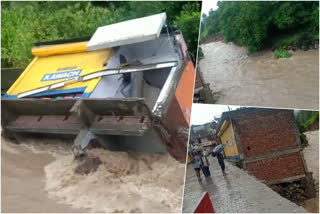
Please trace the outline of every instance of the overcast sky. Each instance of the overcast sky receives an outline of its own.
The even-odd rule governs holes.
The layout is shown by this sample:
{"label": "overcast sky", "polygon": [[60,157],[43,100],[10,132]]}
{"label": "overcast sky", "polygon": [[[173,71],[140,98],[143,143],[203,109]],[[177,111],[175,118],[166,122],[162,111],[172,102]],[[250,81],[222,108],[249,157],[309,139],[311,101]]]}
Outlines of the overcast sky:
{"label": "overcast sky", "polygon": [[[204,124],[210,122],[214,120],[214,117],[220,117],[224,111],[229,111],[228,107],[231,109],[229,110],[234,110],[241,107],[241,106],[230,105],[226,105],[206,104],[195,104],[195,102],[192,106],[191,123],[193,125],[197,125]],[[302,110],[294,110],[295,115]],[[246,106],[249,107],[251,106]]]}
{"label": "overcast sky", "polygon": [[218,9],[217,4],[218,1],[216,0],[203,0],[202,3],[202,13],[206,13],[208,16],[208,14],[210,10],[211,9],[216,10]]}
{"label": "overcast sky", "polygon": [[[229,111],[228,106],[228,105],[223,105],[203,104],[193,104],[192,106],[191,123],[192,125],[196,125],[203,124],[209,122],[211,122],[214,118],[215,117],[220,117],[223,112],[228,111]],[[229,106],[231,110],[233,110],[240,107],[241,106],[235,106],[229,105]]]}

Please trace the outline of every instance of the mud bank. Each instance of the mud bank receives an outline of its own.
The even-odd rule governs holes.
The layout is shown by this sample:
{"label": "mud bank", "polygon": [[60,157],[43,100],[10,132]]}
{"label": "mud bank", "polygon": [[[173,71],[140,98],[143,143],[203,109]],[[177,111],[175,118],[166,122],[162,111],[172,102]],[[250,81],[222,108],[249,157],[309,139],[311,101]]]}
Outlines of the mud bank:
{"label": "mud bank", "polygon": [[226,44],[220,41],[201,45],[202,50],[204,54],[204,58],[199,62],[205,83],[210,83],[210,87],[214,94],[218,104],[227,104],[257,106],[310,109],[318,109],[319,84],[318,82],[319,76],[318,72],[319,60],[319,55],[318,50],[313,50],[305,51],[299,50],[294,52],[292,57],[285,59],[275,59],[272,51],[262,51],[249,57],[246,49],[235,45],[231,43]]}
{"label": "mud bank", "polygon": [[304,133],[306,134],[308,141],[309,145],[305,148],[304,148],[303,152],[306,162],[309,171],[313,172],[313,177],[315,180],[315,184],[317,191],[317,197],[315,198],[309,199],[305,201],[303,207],[310,212],[317,213],[319,213],[319,130],[315,130],[317,131],[309,131]]}
{"label": "mud bank", "polygon": [[[113,152],[100,149],[89,150],[89,154],[100,158],[102,163],[98,168],[96,172],[85,175],[76,174],[74,171],[77,165],[70,150],[70,144],[57,143],[57,145],[50,143],[28,142],[28,144],[18,145],[14,145],[16,150],[24,149],[30,151],[30,156],[36,156],[40,158],[45,154],[45,158],[50,158],[39,167],[43,171],[42,180],[44,184],[39,190],[43,191],[50,200],[60,203],[56,206],[68,206],[76,212],[83,210],[87,212],[181,212],[181,206],[184,177],[185,164],[180,164],[168,155],[146,154],[130,154],[126,152]],[[24,179],[24,185],[28,185],[29,179]],[[33,212],[40,212],[34,208]]]}

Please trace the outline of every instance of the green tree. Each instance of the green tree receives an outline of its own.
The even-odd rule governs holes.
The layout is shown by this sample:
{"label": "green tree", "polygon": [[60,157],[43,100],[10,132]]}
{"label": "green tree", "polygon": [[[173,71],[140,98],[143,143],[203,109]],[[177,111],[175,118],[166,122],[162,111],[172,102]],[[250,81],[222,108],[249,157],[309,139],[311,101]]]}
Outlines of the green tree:
{"label": "green tree", "polygon": [[25,67],[30,61],[32,57],[31,50],[35,42],[44,41],[49,41],[61,39],[68,39],[78,37],[91,36],[95,31],[97,27],[135,18],[151,15],[156,13],[167,12],[167,24],[177,24],[184,35],[190,52],[195,55],[197,46],[198,30],[200,18],[200,12],[201,2],[187,2],[183,1],[179,2],[101,2],[55,2],[45,1],[43,2],[1,2],[1,23],[2,27],[1,38],[1,57],[2,67]]}
{"label": "green tree", "polygon": [[189,48],[190,53],[194,56],[196,56],[198,43],[199,31],[200,17],[201,15],[200,10],[200,6],[198,2],[193,2],[195,3],[190,3],[183,6],[183,10],[180,12],[179,16],[177,16],[174,22],[179,28],[182,32],[185,40],[187,44],[189,44],[188,48]]}
{"label": "green tree", "polygon": [[304,132],[314,124],[317,123],[319,123],[319,112],[317,111],[299,111],[296,116],[296,122],[299,129],[301,133]]}
{"label": "green tree", "polygon": [[299,2],[293,1],[289,2],[251,1],[246,1],[228,2],[218,2],[218,10],[209,12],[209,16],[203,20],[202,25],[204,25],[203,34],[208,33],[204,36],[213,36],[219,33],[224,35],[226,42],[231,41],[239,45],[247,47],[250,53],[256,52],[269,44],[274,44],[275,48],[285,48],[291,45],[298,45],[302,43],[310,43],[318,39],[319,23],[319,2]]}
{"label": "green tree", "polygon": [[1,38],[1,57],[2,67],[25,67],[29,62],[32,57],[31,52],[34,42],[41,41],[47,41],[61,39],[67,39],[76,37],[89,36],[93,34],[97,27],[119,21],[124,19],[122,15],[124,11],[120,9],[112,11],[106,8],[97,7],[93,7],[90,2],[10,2],[10,4],[6,4],[6,9],[1,9],[1,23],[2,27]]}

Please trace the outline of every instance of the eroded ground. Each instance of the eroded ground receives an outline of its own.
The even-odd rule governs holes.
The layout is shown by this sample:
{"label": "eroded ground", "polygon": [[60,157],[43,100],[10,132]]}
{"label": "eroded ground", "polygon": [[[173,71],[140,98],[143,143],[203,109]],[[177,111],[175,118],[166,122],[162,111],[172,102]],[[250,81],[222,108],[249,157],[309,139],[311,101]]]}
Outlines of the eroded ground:
{"label": "eroded ground", "polygon": [[319,65],[319,54],[318,50],[312,50],[304,51],[300,50],[293,52],[293,56],[287,59],[275,59],[272,51],[262,51],[252,56],[248,56],[246,49],[235,45],[231,43],[226,43],[219,41],[201,45],[205,57],[200,62],[200,67],[205,83],[210,83],[210,87],[218,104],[239,105],[250,106],[276,107],[306,109],[318,109],[319,95],[319,75],[318,71]]}
{"label": "eroded ground", "polygon": [[100,149],[92,149],[90,153],[100,158],[102,162],[97,171],[88,175],[80,175],[73,172],[77,165],[70,150],[70,145],[60,141],[31,141],[17,146],[2,139],[2,212],[9,212],[181,212],[181,206],[185,165],[178,162],[168,155],[146,154],[141,155],[124,152],[112,152]]}
{"label": "eroded ground", "polygon": [[[304,157],[309,171],[313,172],[313,177],[315,180],[315,186],[316,186],[318,192],[319,180],[319,130],[315,130],[317,131],[309,131],[304,133],[306,134],[308,141],[309,145],[303,150]],[[304,208],[308,210],[310,212],[319,213],[319,193],[317,192],[317,197],[313,199],[306,200],[304,206]]]}

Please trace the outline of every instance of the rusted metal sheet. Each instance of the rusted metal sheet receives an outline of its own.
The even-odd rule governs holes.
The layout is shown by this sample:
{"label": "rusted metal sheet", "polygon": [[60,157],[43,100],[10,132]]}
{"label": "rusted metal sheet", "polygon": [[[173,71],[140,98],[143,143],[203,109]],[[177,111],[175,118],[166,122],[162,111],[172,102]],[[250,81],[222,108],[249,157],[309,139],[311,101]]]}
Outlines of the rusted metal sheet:
{"label": "rusted metal sheet", "polygon": [[142,117],[128,116],[123,117],[123,116],[114,117],[108,116],[99,116],[90,127],[90,131],[96,134],[106,135],[110,134],[117,135],[137,135],[141,136],[150,128],[151,124],[151,123],[150,119],[143,116]]}
{"label": "rusted metal sheet", "polygon": [[[62,115],[69,114],[71,109],[77,100],[81,100],[86,106],[98,115],[123,115],[127,116],[131,115],[135,115],[139,116],[144,115],[151,115],[150,111],[142,98],[123,98],[115,99],[117,98],[99,99],[90,98],[76,99],[71,98],[57,99],[31,99],[1,99],[1,107],[2,111],[6,110],[16,114],[25,115]],[[1,115],[4,117],[7,115]]]}
{"label": "rusted metal sheet", "polygon": [[89,128],[93,133],[103,135],[107,134],[114,135],[136,135],[140,136],[150,128],[151,124],[150,120],[151,114],[143,99],[80,99],[47,100],[41,99],[17,99],[13,100],[2,100],[2,128],[16,132],[50,133],[57,134],[76,134],[84,127]]}
{"label": "rusted metal sheet", "polygon": [[10,121],[8,124],[4,124],[3,129],[4,129],[16,132],[22,132],[41,133],[64,134],[76,134],[81,128],[82,124],[78,122],[78,119],[74,117],[70,117],[58,115],[36,115],[34,116],[22,115],[17,117],[15,120]]}

